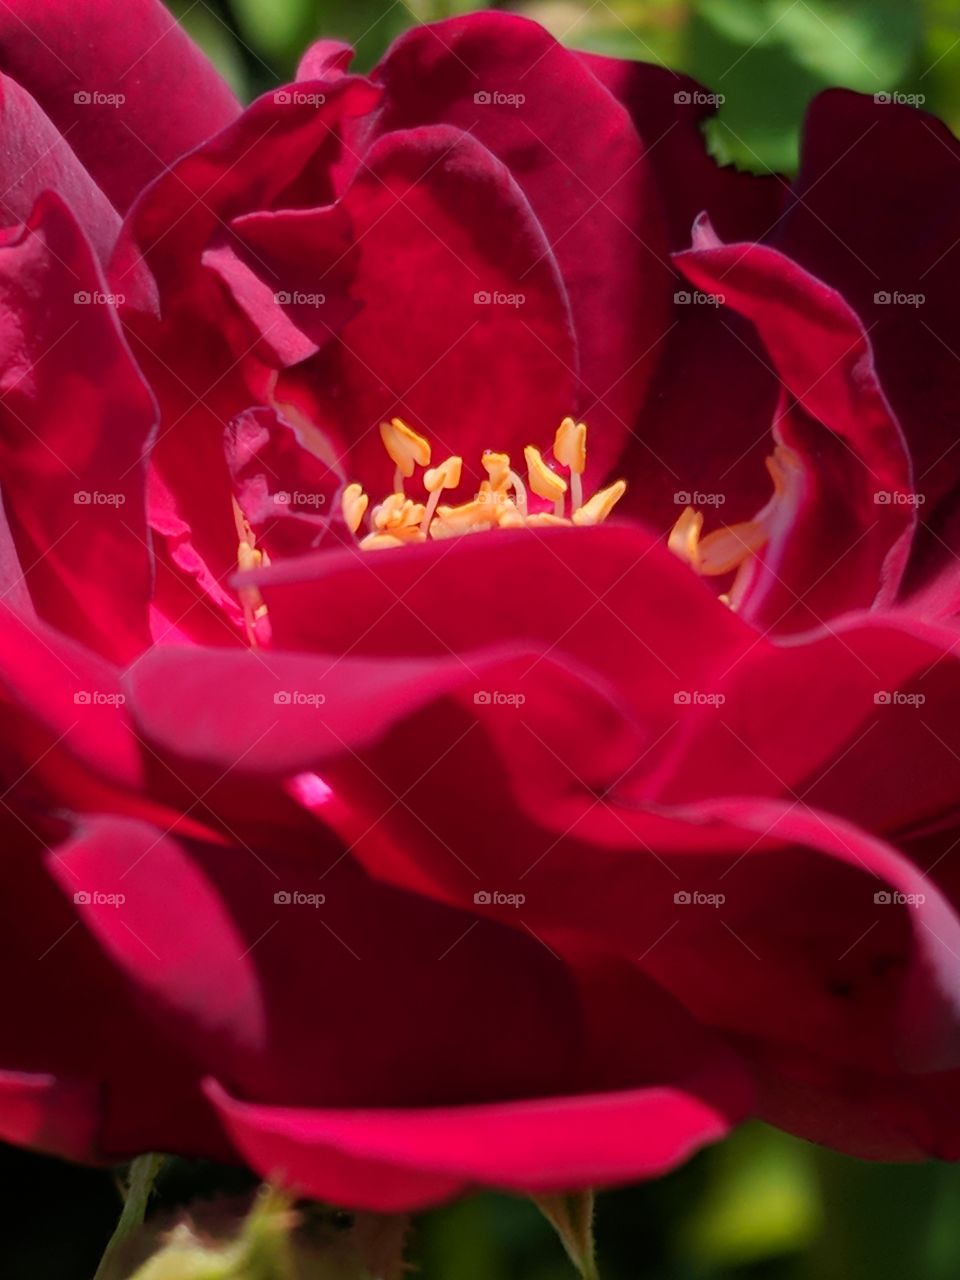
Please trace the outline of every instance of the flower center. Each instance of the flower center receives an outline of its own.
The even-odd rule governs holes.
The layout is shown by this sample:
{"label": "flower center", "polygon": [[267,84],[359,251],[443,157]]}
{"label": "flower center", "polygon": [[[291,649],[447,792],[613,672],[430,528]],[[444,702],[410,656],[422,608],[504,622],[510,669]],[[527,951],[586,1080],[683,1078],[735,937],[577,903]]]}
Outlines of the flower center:
{"label": "flower center", "polygon": [[[442,493],[460,486],[463,459],[455,455],[431,468],[431,444],[399,418],[380,425],[382,443],[394,466],[394,491],[370,511],[368,497],[358,483],[346,486],[341,498],[343,515],[351,532],[359,536],[365,517],[368,531],[358,541],[362,550],[389,549],[432,538],[440,539],[504,528],[561,525],[589,526],[603,522],[627,489],[622,479],[583,500],[583,475],[586,465],[586,425],[568,417],[559,425],[553,444],[553,459],[569,474],[567,479],[547,464],[539,450],[530,444],[524,450],[526,483],[513,468],[508,454],[485,451],[480,461],[487,476],[472,500],[455,506],[441,504]],[[409,498],[404,488],[419,466],[423,471],[424,502]],[[530,511],[530,493],[552,505],[552,510]]]}

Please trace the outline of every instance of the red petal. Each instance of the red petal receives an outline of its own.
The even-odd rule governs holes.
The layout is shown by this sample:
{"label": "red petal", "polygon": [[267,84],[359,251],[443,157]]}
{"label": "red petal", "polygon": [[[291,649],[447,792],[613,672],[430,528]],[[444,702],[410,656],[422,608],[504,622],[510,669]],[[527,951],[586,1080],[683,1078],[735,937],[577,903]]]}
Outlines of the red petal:
{"label": "red petal", "polygon": [[[142,188],[175,159],[220,129],[238,113],[238,103],[223,81],[158,0],[93,0],[78,6],[72,0],[10,0],[0,8],[0,66],[29,90],[65,136],[100,186],[122,212]],[[108,100],[120,94],[122,102]]]}

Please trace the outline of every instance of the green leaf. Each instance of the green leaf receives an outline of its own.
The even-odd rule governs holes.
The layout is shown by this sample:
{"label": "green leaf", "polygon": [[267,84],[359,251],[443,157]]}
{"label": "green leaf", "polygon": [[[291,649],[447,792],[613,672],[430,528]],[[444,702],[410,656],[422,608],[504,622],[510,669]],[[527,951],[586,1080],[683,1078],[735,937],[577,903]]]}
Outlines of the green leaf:
{"label": "green leaf", "polygon": [[563,1195],[533,1196],[533,1201],[556,1230],[567,1253],[583,1280],[599,1280],[596,1262],[593,1228],[594,1204],[594,1194],[591,1190]]}

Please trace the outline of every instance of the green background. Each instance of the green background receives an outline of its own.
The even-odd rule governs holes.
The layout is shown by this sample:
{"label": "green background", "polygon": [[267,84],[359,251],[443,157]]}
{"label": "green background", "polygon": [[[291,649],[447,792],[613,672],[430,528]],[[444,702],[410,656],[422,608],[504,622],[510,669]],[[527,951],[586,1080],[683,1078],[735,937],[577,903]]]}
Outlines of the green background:
{"label": "green background", "polygon": [[[841,1157],[753,1124],[668,1177],[639,1187],[604,1194],[599,1199],[598,1248],[602,1280],[958,1280],[960,1276],[960,1166],[883,1166]],[[532,0],[507,6],[537,17],[570,45],[666,64],[691,74],[726,98],[709,140],[716,155],[752,169],[789,171],[795,166],[798,131],[806,101],[823,87],[840,84],[866,92],[913,92],[956,129],[960,121],[960,4],[955,0],[596,0]],[[246,99],[290,76],[304,47],[317,35],[344,37],[357,45],[361,69],[372,64],[394,36],[415,22],[477,7],[452,0],[178,0],[170,7]],[[4,1187],[0,1225],[0,1274],[7,1280],[87,1280],[116,1219],[117,1198],[109,1173],[79,1169],[8,1149],[0,1151],[0,1182]],[[422,1280],[569,1280],[572,1273],[550,1228],[530,1203],[489,1194],[438,1210],[419,1223],[414,1256]],[[160,1208],[172,1210],[198,1193],[208,1197],[229,1188],[230,1174],[205,1167],[161,1184]]]}

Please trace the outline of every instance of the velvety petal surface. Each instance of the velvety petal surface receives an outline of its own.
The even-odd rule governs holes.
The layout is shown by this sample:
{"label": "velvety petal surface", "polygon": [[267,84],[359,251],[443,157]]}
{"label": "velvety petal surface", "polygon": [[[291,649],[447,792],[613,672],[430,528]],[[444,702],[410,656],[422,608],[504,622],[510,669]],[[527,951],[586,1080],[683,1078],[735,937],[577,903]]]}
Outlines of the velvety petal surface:
{"label": "velvety petal surface", "polygon": [[116,207],[123,212],[140,190],[178,157],[211,136],[237,115],[240,107],[225,83],[159,0],[89,0],[81,5],[68,0],[11,0],[0,10],[0,67],[32,93]]}

